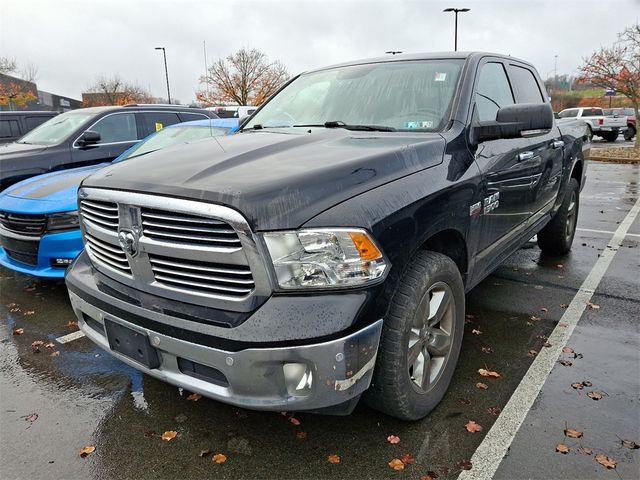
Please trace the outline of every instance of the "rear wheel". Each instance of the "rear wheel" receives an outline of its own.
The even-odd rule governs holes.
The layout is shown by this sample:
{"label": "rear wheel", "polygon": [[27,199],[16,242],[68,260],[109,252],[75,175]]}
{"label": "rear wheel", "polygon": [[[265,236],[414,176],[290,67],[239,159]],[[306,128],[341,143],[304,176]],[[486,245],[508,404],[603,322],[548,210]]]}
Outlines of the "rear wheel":
{"label": "rear wheel", "polygon": [[579,186],[578,182],[575,178],[571,178],[567,187],[563,201],[559,209],[551,220],[537,235],[537,241],[540,248],[543,252],[558,255],[564,255],[570,251],[576,228],[579,209]]}
{"label": "rear wheel", "polygon": [[627,129],[624,134],[624,138],[627,142],[628,141],[632,140],[635,135],[636,135],[636,131],[633,125],[629,125]]}
{"label": "rear wheel", "polygon": [[404,276],[394,297],[384,326],[371,388],[365,392],[365,400],[373,407],[385,413],[404,420],[417,420],[427,415],[440,401],[448,388],[459,356],[464,326],[464,287],[457,266],[449,257],[435,252],[421,251],[416,255]]}

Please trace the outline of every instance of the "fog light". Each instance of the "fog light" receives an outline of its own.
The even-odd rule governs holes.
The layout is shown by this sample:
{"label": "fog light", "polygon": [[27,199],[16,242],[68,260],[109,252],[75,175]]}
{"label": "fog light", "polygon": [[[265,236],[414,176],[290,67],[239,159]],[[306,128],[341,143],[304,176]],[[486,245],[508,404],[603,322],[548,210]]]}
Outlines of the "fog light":
{"label": "fog light", "polygon": [[312,371],[308,369],[306,364],[302,363],[287,363],[282,366],[287,390],[289,395],[295,396],[306,395],[310,392],[313,380],[312,375]]}
{"label": "fog light", "polygon": [[52,267],[53,266],[60,267],[64,267],[68,266],[72,263],[74,259],[72,258],[55,258],[51,260]]}

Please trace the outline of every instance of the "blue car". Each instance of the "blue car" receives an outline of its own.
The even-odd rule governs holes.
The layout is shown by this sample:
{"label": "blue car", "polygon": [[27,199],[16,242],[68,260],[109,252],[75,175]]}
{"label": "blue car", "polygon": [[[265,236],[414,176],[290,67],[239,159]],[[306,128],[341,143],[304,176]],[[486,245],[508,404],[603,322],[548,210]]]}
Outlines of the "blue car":
{"label": "blue car", "polygon": [[[45,174],[19,182],[0,193],[0,265],[19,272],[41,277],[62,278],[67,267],[83,249],[77,213],[77,189],[83,179],[100,168],[104,168],[108,163],[95,165]],[[235,132],[238,127],[238,118],[193,121],[171,125],[149,136],[120,155],[114,162],[128,160],[160,149]]]}

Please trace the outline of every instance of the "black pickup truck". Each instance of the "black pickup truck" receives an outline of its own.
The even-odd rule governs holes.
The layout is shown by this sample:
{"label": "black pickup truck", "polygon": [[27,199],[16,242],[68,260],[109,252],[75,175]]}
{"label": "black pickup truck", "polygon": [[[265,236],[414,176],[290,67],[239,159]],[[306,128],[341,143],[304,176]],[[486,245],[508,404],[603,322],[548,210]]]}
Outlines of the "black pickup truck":
{"label": "black pickup truck", "polygon": [[308,72],[295,77],[246,121],[237,135],[161,151],[104,168],[83,181],[78,200],[86,249],[65,275],[71,302],[83,332],[101,347],[143,372],[202,395],[245,408],[349,413],[361,397],[377,409],[402,419],[420,419],[436,406],[449,386],[460,351],[464,324],[465,294],[536,233],[541,251],[556,255],[567,254],[573,240],[586,167],[583,152],[589,147],[585,125],[557,126],[542,82],[532,65],[511,57],[484,53],[446,53],[396,56],[352,62]]}

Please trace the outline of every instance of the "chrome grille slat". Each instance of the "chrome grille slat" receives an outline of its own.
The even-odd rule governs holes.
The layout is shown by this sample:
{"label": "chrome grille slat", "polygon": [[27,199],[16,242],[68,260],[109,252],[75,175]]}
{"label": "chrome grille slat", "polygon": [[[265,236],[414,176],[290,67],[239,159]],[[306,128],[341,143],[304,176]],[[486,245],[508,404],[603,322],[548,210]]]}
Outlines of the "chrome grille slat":
{"label": "chrome grille slat", "polygon": [[188,281],[162,275],[156,275],[155,278],[160,281],[202,289],[218,291],[241,294],[245,295],[251,293],[252,289],[250,288],[244,288],[244,289],[232,287],[223,286],[218,284],[214,285],[191,281]]}
{"label": "chrome grille slat", "polygon": [[108,251],[117,256],[119,256],[118,261],[127,261],[125,253],[120,249],[120,250],[113,246],[108,246],[103,242],[99,241],[93,237],[87,236],[87,241],[102,250]]}
{"label": "chrome grille slat", "polygon": [[235,236],[235,231],[233,229],[223,228],[216,228],[196,227],[184,225],[173,225],[166,223],[165,224],[149,221],[143,220],[143,226],[154,227],[165,229],[177,230],[181,231],[185,230],[189,231],[209,233],[226,234],[234,234]]}
{"label": "chrome grille slat", "polygon": [[119,218],[118,207],[116,203],[82,199],[80,201],[80,213],[84,221],[88,221],[97,226],[117,233]]}
{"label": "chrome grille slat", "polygon": [[89,214],[85,211],[83,211],[83,218],[99,226],[105,227],[105,225],[108,229],[112,229],[117,230],[118,224],[119,223],[108,222],[97,218],[92,216],[93,215]]}
{"label": "chrome grille slat", "polygon": [[184,263],[180,263],[173,261],[156,257],[150,257],[151,266],[162,265],[180,268],[188,268],[192,270],[209,272],[236,275],[251,275],[251,270],[247,267],[241,270],[216,266],[208,266],[188,264]]}
{"label": "chrome grille slat", "polygon": [[91,249],[92,255],[96,258],[101,262],[112,268],[122,272],[129,275],[131,274],[131,269],[128,267],[124,267],[114,262],[109,259],[104,257],[93,249]]}
{"label": "chrome grille slat", "polygon": [[[249,285],[253,286],[254,283],[252,279],[247,279],[227,278],[218,276],[214,276],[203,274],[199,274],[189,271],[182,272],[180,271],[165,268],[161,267],[153,267],[154,273],[169,274],[179,276],[191,277],[199,279],[206,280],[214,282],[231,283],[242,285]],[[158,278],[157,274],[155,278]]]}
{"label": "chrome grille slat", "polygon": [[97,217],[104,218],[110,220],[118,220],[118,216],[117,212],[114,214],[107,214],[96,209],[90,208],[86,206],[83,206],[85,212]]}
{"label": "chrome grille slat", "polygon": [[199,217],[185,214],[185,215],[180,214],[172,215],[165,213],[149,213],[154,212],[153,210],[145,209],[142,212],[142,218],[149,218],[170,221],[185,223],[189,222],[198,223],[202,223],[214,225],[219,225],[226,226],[227,224],[223,221],[211,219],[204,217]]}
{"label": "chrome grille slat", "polygon": [[176,241],[187,241],[190,243],[194,241],[198,242],[215,243],[217,242],[229,244],[239,244],[239,240],[236,238],[229,238],[209,236],[189,235],[165,232],[154,229],[144,228],[144,234],[152,238],[157,236]]}
{"label": "chrome grille slat", "polygon": [[130,276],[132,272],[128,259],[124,251],[117,245],[110,244],[97,238],[90,234],[85,232],[85,239],[87,248],[96,260],[111,268]]}
{"label": "chrome grille slat", "polygon": [[81,203],[86,206],[103,210],[105,210],[117,213],[118,209],[117,210],[117,205],[113,204],[114,205],[109,205],[106,203],[98,203],[91,201],[86,200],[82,200]]}

